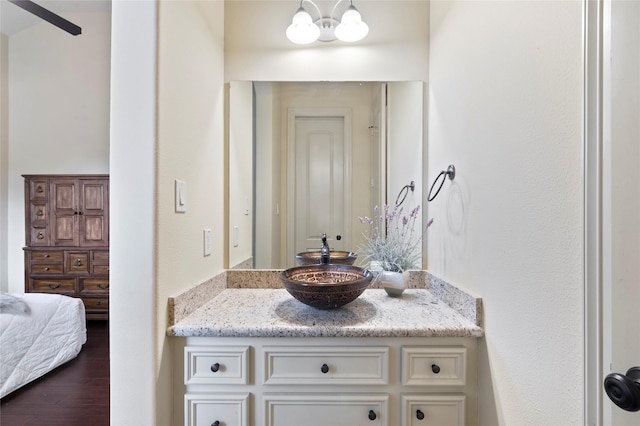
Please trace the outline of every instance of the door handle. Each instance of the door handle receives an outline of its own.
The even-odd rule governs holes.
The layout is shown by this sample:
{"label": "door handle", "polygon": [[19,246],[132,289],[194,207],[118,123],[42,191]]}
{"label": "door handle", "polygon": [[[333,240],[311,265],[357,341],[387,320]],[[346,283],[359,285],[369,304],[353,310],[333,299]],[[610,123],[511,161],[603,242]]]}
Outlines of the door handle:
{"label": "door handle", "polygon": [[605,391],[609,397],[616,405],[624,410],[632,412],[640,411],[640,366],[636,366],[630,368],[625,375],[618,373],[611,373],[607,375],[604,381],[604,387]]}

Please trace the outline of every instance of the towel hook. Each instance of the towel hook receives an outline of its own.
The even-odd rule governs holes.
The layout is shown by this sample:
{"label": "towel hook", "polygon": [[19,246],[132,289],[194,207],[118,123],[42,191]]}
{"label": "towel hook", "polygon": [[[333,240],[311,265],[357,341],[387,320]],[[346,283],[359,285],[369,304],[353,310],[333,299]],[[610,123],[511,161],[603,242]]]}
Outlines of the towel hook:
{"label": "towel hook", "polygon": [[[411,180],[410,184],[404,186],[399,193],[396,199],[395,204],[396,207],[401,205],[404,201],[408,195],[409,189],[413,192],[414,192],[415,188],[415,182]],[[402,200],[398,201],[399,200],[402,195]],[[403,195],[404,192],[404,197]]]}
{"label": "towel hook", "polygon": [[[448,166],[447,171],[441,171],[434,181],[430,189],[428,197],[428,201],[431,202],[437,196],[441,189],[447,177],[451,180],[455,178],[456,171],[455,170],[455,166],[452,164]],[[433,191],[436,184],[440,178],[442,177],[441,183],[433,196],[431,195]]]}

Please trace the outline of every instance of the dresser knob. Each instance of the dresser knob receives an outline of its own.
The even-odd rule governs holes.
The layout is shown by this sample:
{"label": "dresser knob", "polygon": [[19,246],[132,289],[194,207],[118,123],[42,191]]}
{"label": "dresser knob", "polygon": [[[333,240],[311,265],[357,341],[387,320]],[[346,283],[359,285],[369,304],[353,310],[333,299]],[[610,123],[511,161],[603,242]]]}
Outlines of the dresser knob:
{"label": "dresser knob", "polygon": [[220,365],[219,363],[215,363],[211,365],[211,371],[215,373],[219,371],[220,367]]}
{"label": "dresser knob", "polygon": [[44,234],[42,232],[38,232],[37,237],[37,239],[42,239],[44,238]]}
{"label": "dresser knob", "polygon": [[433,373],[436,374],[438,374],[440,371],[440,367],[436,364],[432,364],[431,368]]}
{"label": "dresser knob", "polygon": [[37,212],[38,217],[39,216],[43,216],[44,214],[43,210],[41,209],[40,208]]}
{"label": "dresser knob", "polygon": [[321,372],[325,374],[328,373],[329,369],[328,365],[327,364],[323,364],[321,367]]}
{"label": "dresser knob", "polygon": [[370,410],[368,414],[369,421],[370,420],[376,420],[377,417],[375,412],[372,410]]}
{"label": "dresser knob", "polygon": [[82,266],[82,263],[80,258],[76,259],[76,263],[75,261],[76,266]]}
{"label": "dresser knob", "polygon": [[109,288],[109,285],[107,284],[102,284],[98,283],[97,286],[99,288],[105,290]]}
{"label": "dresser knob", "polygon": [[44,254],[43,258],[44,256],[44,258],[48,258],[51,256],[48,254]]}
{"label": "dresser knob", "polygon": [[48,286],[51,289],[57,289],[61,287],[61,283],[49,283]]}
{"label": "dresser knob", "polygon": [[36,192],[39,193],[45,192],[44,191],[44,190],[42,186],[39,186],[36,188]]}
{"label": "dresser knob", "polygon": [[49,271],[50,268],[48,267],[44,267],[45,272],[46,271]]}
{"label": "dresser knob", "polygon": [[422,411],[418,409],[416,412],[416,418],[419,420],[423,420],[425,416],[423,412]]}

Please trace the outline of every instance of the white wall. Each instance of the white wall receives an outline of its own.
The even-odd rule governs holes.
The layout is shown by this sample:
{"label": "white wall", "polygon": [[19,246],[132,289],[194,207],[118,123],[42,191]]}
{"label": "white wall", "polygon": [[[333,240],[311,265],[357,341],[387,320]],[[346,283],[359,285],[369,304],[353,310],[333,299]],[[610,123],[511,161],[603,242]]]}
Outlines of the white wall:
{"label": "white wall", "polygon": [[[292,81],[396,81],[425,80],[427,73],[428,23],[429,1],[363,1],[355,4],[370,29],[368,36],[360,42],[354,43],[332,42],[328,43],[318,42],[303,46],[293,44],[286,39],[285,31],[299,5],[294,1],[256,1],[235,0],[226,2],[225,13],[225,80]],[[320,1],[320,9],[328,16],[335,2]],[[338,11],[342,14],[347,3],[343,2]]]}
{"label": "white wall", "polygon": [[[224,2],[180,1],[171,0],[159,2],[158,53],[158,107],[156,236],[157,240],[157,290],[155,328],[157,367],[156,375],[156,425],[172,425],[173,368],[181,368],[172,359],[174,339],[166,336],[168,297],[176,295],[211,278],[223,269],[224,237],[224,107],[223,60]],[[187,182],[187,212],[178,214],[174,210],[174,181],[177,177]],[[212,255],[203,256],[203,228],[211,228],[213,232]]]}
{"label": "white wall", "polygon": [[428,268],[433,272],[483,297],[486,337],[479,342],[480,425],[583,425],[583,265],[581,97],[581,43],[582,3],[557,1],[536,2],[448,1],[431,3],[429,91],[429,174],[431,180],[450,163],[456,164],[456,181],[446,183],[440,195],[429,206],[429,215],[436,220],[428,233]]}
{"label": "white wall", "polygon": [[228,248],[229,254],[228,267],[233,268],[252,257],[253,243],[253,117],[253,84],[249,81],[231,81],[229,89],[229,104],[228,167],[228,198],[226,202],[228,214]]}
{"label": "white wall", "polygon": [[8,37],[0,33],[0,139],[0,291],[7,292],[8,288],[8,197],[8,127],[9,123],[8,106],[8,94],[9,90],[8,73]]}
{"label": "white wall", "polygon": [[10,158],[8,165],[8,266],[8,290],[15,292],[24,291],[24,262],[22,248],[24,244],[24,182],[21,174],[56,173],[109,173],[110,12],[105,12],[67,14],[66,17],[83,28],[83,33],[75,37],[43,21],[9,37],[9,83],[9,118],[8,151]]}

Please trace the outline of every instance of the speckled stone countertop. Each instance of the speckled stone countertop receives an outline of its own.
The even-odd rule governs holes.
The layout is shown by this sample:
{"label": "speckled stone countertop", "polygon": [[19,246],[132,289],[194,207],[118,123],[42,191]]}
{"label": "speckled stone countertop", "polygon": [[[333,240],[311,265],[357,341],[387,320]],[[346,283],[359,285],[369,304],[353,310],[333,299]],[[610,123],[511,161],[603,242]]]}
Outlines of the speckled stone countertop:
{"label": "speckled stone countertop", "polygon": [[[334,310],[319,310],[300,303],[282,288],[227,288],[222,289],[214,296],[196,309],[180,318],[168,328],[167,335],[175,336],[244,337],[483,337],[480,317],[475,321],[450,306],[426,288],[409,288],[399,298],[389,297],[383,289],[369,288],[356,301]],[[481,302],[477,298],[476,306],[481,307]]]}

